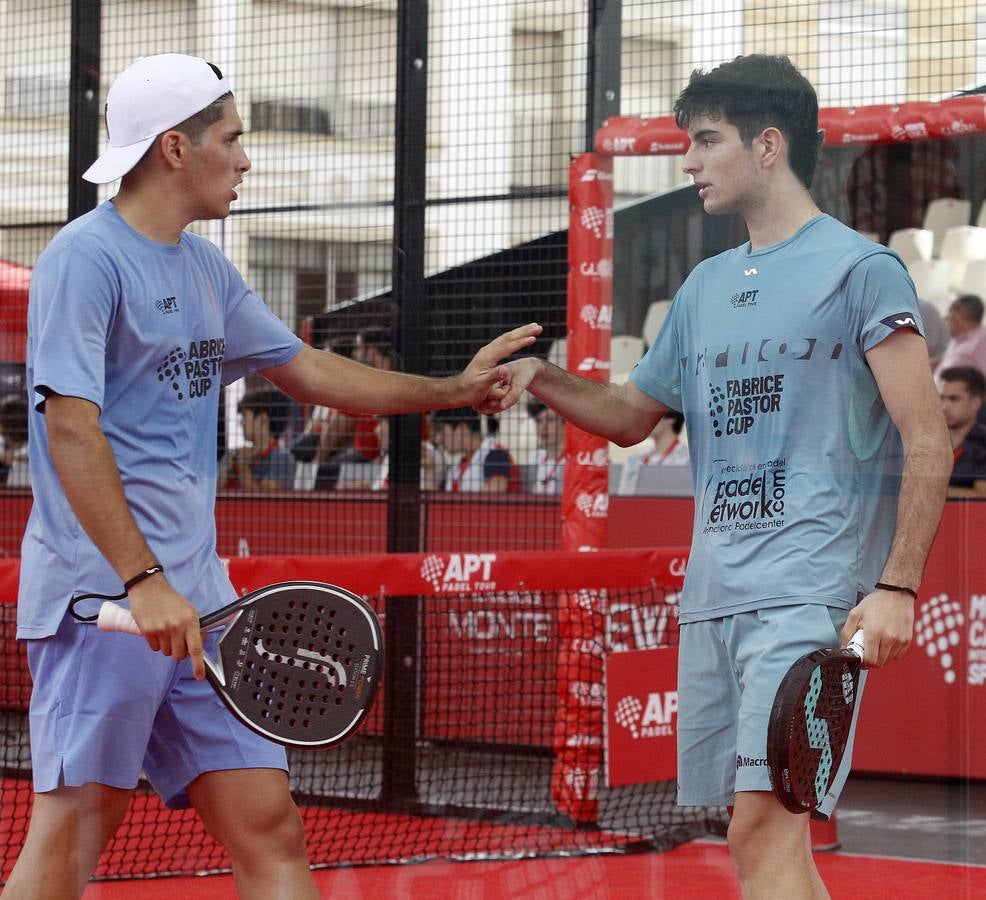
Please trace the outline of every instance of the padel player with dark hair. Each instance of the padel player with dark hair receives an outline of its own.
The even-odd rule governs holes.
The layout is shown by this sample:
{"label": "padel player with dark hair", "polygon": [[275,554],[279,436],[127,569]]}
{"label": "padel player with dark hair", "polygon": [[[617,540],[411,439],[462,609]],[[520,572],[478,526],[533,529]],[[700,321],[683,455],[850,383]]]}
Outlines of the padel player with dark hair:
{"label": "padel player with dark hair", "polygon": [[[623,386],[585,380],[536,358],[513,361],[510,393],[482,409],[499,412],[526,389],[575,425],[626,446],[643,440],[667,409],[681,409],[686,417],[696,493],[694,532],[681,609],[679,693],[679,804],[733,806],[728,843],[747,898],[827,898],[811,856],[808,817],[787,812],[772,793],[766,762],[766,728],[778,683],[793,662],[808,651],[840,644],[862,626],[868,666],[881,666],[903,655],[911,641],[914,601],[942,510],[951,462],[947,433],[932,379],[914,289],[899,258],[819,210],[808,193],[820,146],[815,89],[785,57],[750,55],[693,75],[674,106],[678,123],[691,138],[682,169],[692,177],[707,213],[742,215],[750,242],[700,263],[682,285],[657,340]],[[822,816],[831,812],[845,773],[818,808]]]}
{"label": "padel player with dark hair", "polygon": [[[34,685],[30,714],[35,801],[27,841],[6,886],[4,898],[76,898],[125,813],[142,770],[170,806],[194,805],[208,829],[229,850],[239,895],[264,900],[318,896],[308,866],[301,819],[289,793],[284,750],[237,723],[204,681],[199,618],[237,597],[215,551],[216,432],[220,386],[256,370],[299,402],[338,406],[375,415],[471,405],[504,392],[508,376],[498,360],[531,344],[541,328],[530,324],[501,336],[480,350],[461,374],[441,380],[383,371],[305,345],[274,316],[215,245],[184,230],[193,220],[226,218],[250,163],[239,141],[244,129],[227,82],[216,67],[196,57],[167,54],[140,59],[115,79],[105,103],[110,145],[84,176],[97,184],[123,179],[116,196],[62,229],[37,261],[30,287],[27,375],[31,410],[30,451],[35,501],[23,542],[17,637],[25,639]],[[77,623],[65,614],[73,593],[118,594],[122,582],[145,642]]]}

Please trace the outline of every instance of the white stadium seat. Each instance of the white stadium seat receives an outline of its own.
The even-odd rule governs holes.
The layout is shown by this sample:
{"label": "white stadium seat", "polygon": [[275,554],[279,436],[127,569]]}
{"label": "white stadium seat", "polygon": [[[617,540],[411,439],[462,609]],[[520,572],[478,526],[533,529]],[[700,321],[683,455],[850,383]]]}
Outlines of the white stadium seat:
{"label": "white stadium seat", "polygon": [[971,215],[971,201],[954,198],[940,198],[929,202],[925,212],[923,227],[932,231],[934,235],[933,252],[934,257],[939,257],[945,233],[950,227],[969,224]]}
{"label": "white stadium seat", "polygon": [[961,294],[975,294],[986,301],[986,259],[977,259],[969,262],[955,291]]}
{"label": "white stadium seat", "polygon": [[644,353],[644,339],[635,335],[613,335],[611,341],[611,381],[614,375],[629,373],[633,367],[642,357]]}
{"label": "white stadium seat", "polygon": [[908,271],[915,285],[917,296],[932,303],[944,314],[951,299],[951,293],[949,287],[949,265],[947,261],[938,259],[927,260],[919,259],[908,264]]}
{"label": "white stadium seat", "polygon": [[906,265],[917,259],[931,259],[933,254],[933,247],[934,235],[929,229],[906,228],[894,231],[890,236],[887,246],[899,256]]}
{"label": "white stadium seat", "polygon": [[669,298],[652,302],[648,307],[642,327],[642,334],[646,347],[652,346],[669,311],[672,302]]}
{"label": "white stadium seat", "polygon": [[971,261],[986,259],[986,228],[967,225],[950,227],[946,232],[941,245],[940,258],[947,261],[950,267],[949,272],[950,286],[955,289],[962,280],[967,266]]}

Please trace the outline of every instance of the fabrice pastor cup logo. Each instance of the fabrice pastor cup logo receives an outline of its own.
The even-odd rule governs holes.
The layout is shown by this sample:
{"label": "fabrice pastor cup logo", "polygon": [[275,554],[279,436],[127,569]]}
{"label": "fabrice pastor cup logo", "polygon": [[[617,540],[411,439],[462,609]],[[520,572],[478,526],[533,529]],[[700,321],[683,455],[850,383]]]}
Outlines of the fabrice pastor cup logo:
{"label": "fabrice pastor cup logo", "polygon": [[722,387],[711,382],[708,407],[714,433],[717,438],[727,435],[742,435],[748,433],[761,417],[775,413],[780,410],[784,386],[784,374],[775,374],[764,376],[730,379]]}
{"label": "fabrice pastor cup logo", "polygon": [[225,348],[224,337],[192,341],[187,348],[177,347],[173,348],[156,368],[159,381],[169,383],[176,399],[181,400],[207,396],[212,387],[219,384]]}

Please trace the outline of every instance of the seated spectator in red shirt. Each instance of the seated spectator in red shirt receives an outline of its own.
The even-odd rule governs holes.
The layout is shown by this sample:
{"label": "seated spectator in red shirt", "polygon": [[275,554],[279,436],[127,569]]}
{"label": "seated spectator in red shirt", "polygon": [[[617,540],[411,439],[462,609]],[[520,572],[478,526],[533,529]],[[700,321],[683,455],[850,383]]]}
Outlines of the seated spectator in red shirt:
{"label": "seated spectator in red shirt", "polygon": [[977,415],[986,395],[986,379],[981,371],[973,367],[961,366],[945,369],[939,373],[940,393],[945,420],[949,430],[955,461],[948,491],[949,497],[986,495],[986,427],[977,422]]}
{"label": "seated spectator in red shirt", "polygon": [[528,404],[528,414],[535,420],[537,431],[538,447],[532,452],[528,464],[535,468],[534,479],[532,489],[535,494],[560,494],[563,483],[565,460],[565,421],[558,413],[534,398]]}
{"label": "seated spectator in red shirt", "polygon": [[941,373],[947,369],[962,366],[973,366],[981,372],[986,372],[986,329],[982,325],[984,310],[984,303],[977,295],[967,294],[956,298],[949,307],[946,317],[950,338],[935,371],[936,380],[941,381]]}
{"label": "seated spectator in red shirt", "polygon": [[498,443],[495,432],[489,434],[483,439],[480,414],[469,408],[437,410],[432,415],[433,425],[441,433],[437,443],[456,460],[448,468],[445,485],[445,491],[467,493],[494,493],[515,492],[520,490],[519,472],[509,451]]}
{"label": "seated spectator in red shirt", "polygon": [[[314,486],[316,490],[327,490],[335,487],[341,465],[348,462],[362,463],[379,461],[386,441],[382,431],[386,426],[386,420],[375,416],[355,416],[341,410],[334,410],[322,428],[316,460],[319,464]],[[382,329],[363,329],[355,335],[352,352],[353,359],[371,367],[387,371],[392,370],[389,333]]]}
{"label": "seated spectator in red shirt", "polygon": [[295,465],[293,456],[280,442],[287,423],[289,404],[287,397],[275,388],[246,391],[238,405],[243,433],[251,445],[227,452],[221,463],[217,479],[219,488],[229,490],[279,490],[292,489]]}

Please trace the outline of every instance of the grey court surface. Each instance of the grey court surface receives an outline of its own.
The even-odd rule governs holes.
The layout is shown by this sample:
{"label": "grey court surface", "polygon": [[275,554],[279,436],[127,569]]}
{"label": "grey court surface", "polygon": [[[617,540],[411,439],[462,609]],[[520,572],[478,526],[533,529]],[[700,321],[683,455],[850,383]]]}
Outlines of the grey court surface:
{"label": "grey court surface", "polygon": [[893,856],[986,866],[986,782],[896,779],[853,775],[847,783],[837,809],[837,828],[842,852],[879,856]]}

